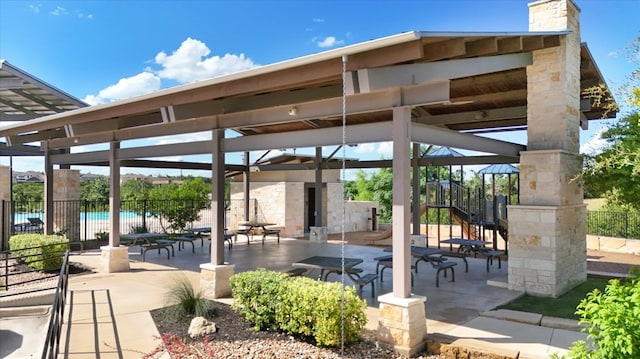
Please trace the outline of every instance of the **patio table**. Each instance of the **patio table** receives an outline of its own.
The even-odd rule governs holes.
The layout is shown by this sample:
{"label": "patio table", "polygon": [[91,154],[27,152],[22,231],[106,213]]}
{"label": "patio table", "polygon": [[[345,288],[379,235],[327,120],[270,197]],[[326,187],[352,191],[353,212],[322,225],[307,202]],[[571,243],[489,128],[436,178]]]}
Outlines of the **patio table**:
{"label": "patio table", "polygon": [[455,244],[459,245],[457,252],[468,253],[474,252],[475,255],[480,248],[484,248],[487,244],[491,244],[491,242],[483,241],[479,240],[475,240],[460,238],[450,238],[452,239],[441,240],[440,243],[446,243],[450,244],[450,251],[452,251],[452,245]]}
{"label": "patio table", "polygon": [[[313,256],[296,262],[292,263],[292,267],[298,268],[313,269],[311,270],[320,269],[320,274],[318,279],[325,280],[330,273],[338,273],[342,272],[342,257],[318,256]],[[363,259],[357,258],[350,258],[344,257],[344,269],[346,274],[353,280],[357,279],[357,273],[356,278],[352,277],[350,272],[354,269],[355,266],[363,262]]]}

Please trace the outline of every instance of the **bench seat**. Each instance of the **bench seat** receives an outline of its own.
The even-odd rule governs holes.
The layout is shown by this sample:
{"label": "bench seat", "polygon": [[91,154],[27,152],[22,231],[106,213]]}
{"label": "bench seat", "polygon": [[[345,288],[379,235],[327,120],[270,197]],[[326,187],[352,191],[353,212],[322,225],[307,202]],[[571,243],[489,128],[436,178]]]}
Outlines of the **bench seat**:
{"label": "bench seat", "polygon": [[483,249],[479,251],[482,255],[486,256],[486,271],[489,272],[490,270],[490,264],[493,265],[493,259],[497,257],[498,263],[498,269],[501,269],[501,255],[504,254],[504,251],[499,250]]}
{"label": "bench seat", "polygon": [[358,295],[362,299],[362,295],[363,287],[367,285],[367,284],[371,284],[372,289],[371,292],[371,297],[374,298],[375,286],[374,280],[378,278],[378,274],[368,273],[353,280],[354,284],[358,286],[358,291],[357,289]]}
{"label": "bench seat", "polygon": [[[140,253],[142,257],[142,261],[145,262],[145,256],[147,251],[154,249],[158,249],[158,253],[160,253],[162,248],[167,251],[167,259],[170,259],[170,255],[175,256],[173,245],[173,241],[169,240],[157,240],[157,241],[150,243],[140,245]],[[169,252],[169,248],[171,248],[171,252]]]}
{"label": "bench seat", "polygon": [[307,271],[307,269],[303,268],[294,268],[289,270],[285,273],[292,277],[300,276],[304,275]]}
{"label": "bench seat", "polygon": [[[383,268],[380,271],[380,281],[383,281],[383,274],[386,268],[393,268],[393,261],[391,260],[381,260],[377,263]],[[411,285],[413,288],[414,282],[414,276],[412,271],[410,271],[411,275]],[[415,265],[411,265],[411,269],[415,269]]]}
{"label": "bench seat", "polygon": [[277,237],[277,243],[279,243],[280,235],[280,230],[278,229],[265,229],[263,232],[263,233],[262,241],[263,245],[266,238],[267,235],[276,235]]}

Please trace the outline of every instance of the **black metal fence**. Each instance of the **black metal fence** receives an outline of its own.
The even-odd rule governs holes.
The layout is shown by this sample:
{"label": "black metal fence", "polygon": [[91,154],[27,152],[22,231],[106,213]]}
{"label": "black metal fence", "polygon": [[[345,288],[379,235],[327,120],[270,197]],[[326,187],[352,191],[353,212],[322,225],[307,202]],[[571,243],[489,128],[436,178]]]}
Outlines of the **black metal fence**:
{"label": "black metal fence", "polygon": [[[54,280],[59,270],[60,259],[68,250],[67,245],[54,244],[35,247],[23,248],[16,250],[0,251],[0,284],[1,292],[0,296],[6,297],[40,291],[54,288]],[[32,267],[34,263],[39,265],[42,269],[37,270]]]}
{"label": "black metal fence", "polygon": [[[192,208],[200,208],[194,221],[186,223],[186,227],[211,227],[213,220],[209,200],[205,203],[196,203],[192,200],[164,200],[158,201],[143,200],[139,201],[121,201],[120,222],[120,233],[125,234],[143,231],[154,232],[163,232],[168,229],[169,223],[160,213],[187,211]],[[67,236],[72,241],[80,241],[107,238],[110,230],[109,213],[109,205],[107,201],[70,200],[72,201],[53,201],[53,227],[55,233]],[[1,249],[8,249],[8,239],[11,235],[23,233],[44,233],[44,202],[19,202],[1,201],[0,206],[0,225],[2,229],[0,237]],[[233,200],[226,204],[225,226],[231,226],[240,218],[244,219],[244,200]],[[257,200],[253,199],[249,205],[252,215],[258,212]]]}
{"label": "black metal fence", "polygon": [[640,239],[640,212],[620,212],[598,211],[587,211],[587,234],[612,237],[616,237],[632,239]]}

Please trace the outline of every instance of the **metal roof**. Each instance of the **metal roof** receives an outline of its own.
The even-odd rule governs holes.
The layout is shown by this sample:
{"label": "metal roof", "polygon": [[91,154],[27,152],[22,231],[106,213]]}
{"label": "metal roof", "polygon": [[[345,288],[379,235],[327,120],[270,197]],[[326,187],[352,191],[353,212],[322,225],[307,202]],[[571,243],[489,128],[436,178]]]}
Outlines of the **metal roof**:
{"label": "metal roof", "polygon": [[[26,121],[54,114],[89,106],[80,100],[33,76],[4,60],[0,58],[0,121]],[[0,142],[0,155],[25,156],[42,155],[40,148],[33,146],[8,146]]]}
{"label": "metal roof", "polygon": [[478,171],[478,174],[509,174],[520,173],[520,170],[516,167],[510,164],[494,164],[489,166],[488,166]]}
{"label": "metal roof", "polygon": [[[346,144],[388,141],[390,130],[386,127],[392,118],[391,108],[398,106],[412,109],[412,120],[426,129],[418,136],[435,140],[429,144],[474,150],[488,147],[475,136],[457,136],[455,141],[447,140],[452,132],[479,133],[527,129],[527,68],[533,51],[558,46],[566,31],[551,32],[485,33],[450,33],[410,32],[324,52],[116,102],[52,115],[0,129],[0,136],[6,136],[13,145],[45,140],[52,150],[82,145],[197,132],[218,129],[232,130],[242,135],[238,138],[225,139],[225,151],[235,152],[282,148],[325,146],[341,143],[334,139],[342,125],[343,65],[347,71],[347,105],[346,124],[351,129]],[[183,154],[210,153],[209,144],[193,142],[188,146],[142,149],[135,153],[132,149],[121,150],[122,160],[159,156],[166,153]],[[585,46],[581,53],[581,88],[604,82]],[[602,119],[606,105],[583,102],[585,119]],[[81,160],[88,164],[106,159],[102,153],[94,156],[77,156],[65,163]],[[520,149],[510,145],[507,151],[479,151],[512,156]],[[416,80],[415,76],[433,76]]]}
{"label": "metal roof", "polygon": [[424,157],[429,157],[427,158],[436,157],[464,157],[464,155],[448,147],[441,147],[436,150],[432,152],[425,155]]}

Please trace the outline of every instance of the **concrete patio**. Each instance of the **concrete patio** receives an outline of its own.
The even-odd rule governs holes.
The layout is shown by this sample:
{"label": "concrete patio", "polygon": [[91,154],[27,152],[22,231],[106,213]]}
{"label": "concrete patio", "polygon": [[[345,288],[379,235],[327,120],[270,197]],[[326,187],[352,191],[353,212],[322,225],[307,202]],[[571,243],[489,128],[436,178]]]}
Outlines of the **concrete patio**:
{"label": "concrete patio", "polygon": [[[98,350],[102,357],[138,358],[144,353],[150,352],[157,344],[158,333],[148,311],[165,306],[165,292],[175,276],[183,274],[197,283],[200,275],[199,265],[209,261],[208,244],[206,240],[204,246],[197,243],[193,254],[190,249],[178,251],[168,261],[164,252],[150,251],[146,254],[146,262],[141,262],[138,247],[130,247],[131,271],[119,273],[95,273],[73,276],[70,280],[70,302],[73,301],[71,333],[67,344],[63,330],[61,349],[71,358],[93,358]],[[469,258],[469,272],[465,274],[463,261],[453,258],[459,264],[456,268],[456,283],[441,280],[439,289],[435,287],[435,270],[422,262],[415,277],[414,293],[426,296],[427,329],[430,337],[442,336],[464,340],[475,345],[481,343],[495,349],[513,352],[513,348],[520,350],[520,358],[546,358],[553,352],[563,352],[574,341],[585,337],[581,333],[478,316],[483,312],[516,298],[520,293],[487,284],[488,280],[495,284],[506,283],[507,262],[503,262],[502,269],[498,269],[495,263],[490,272],[486,272],[484,259]],[[304,239],[292,239],[282,238],[279,245],[272,239],[263,244],[240,241],[234,245],[232,250],[224,249],[227,260],[235,265],[235,273],[262,267],[279,271],[291,269],[291,262],[314,255],[341,256],[341,244],[315,242]],[[371,287],[366,285],[363,296],[367,301],[368,328],[377,329],[378,309],[377,296],[391,291],[391,275],[387,271],[383,281],[375,280],[375,296],[371,299]],[[344,255],[365,259],[361,266],[365,272],[375,273],[375,257],[383,253],[382,248],[344,245]],[[87,251],[72,255],[71,261],[82,263],[93,268],[99,268],[100,251]],[[340,280],[340,276],[330,275],[329,280]],[[231,298],[220,300],[229,303]]]}

